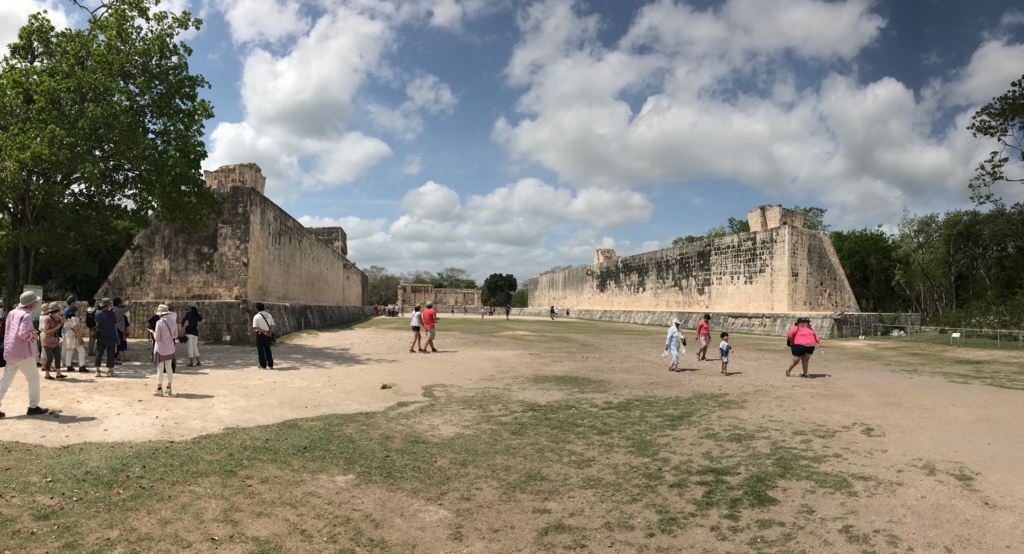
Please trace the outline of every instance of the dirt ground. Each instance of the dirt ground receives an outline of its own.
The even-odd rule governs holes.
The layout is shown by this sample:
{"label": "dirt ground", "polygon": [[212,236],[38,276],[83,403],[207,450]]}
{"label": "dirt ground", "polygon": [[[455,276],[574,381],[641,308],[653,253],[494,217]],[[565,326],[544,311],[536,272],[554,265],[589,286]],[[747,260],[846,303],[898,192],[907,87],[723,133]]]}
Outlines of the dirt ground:
{"label": "dirt ground", "polygon": [[[458,395],[511,387],[520,399],[542,403],[558,396],[546,388],[524,386],[527,379],[547,376],[581,376],[607,383],[606,398],[661,397],[720,394],[743,401],[729,416],[748,428],[770,428],[789,435],[833,429],[830,449],[843,453],[847,472],[861,472],[879,484],[873,493],[850,498],[835,496],[816,503],[808,518],[835,518],[833,534],[791,551],[867,552],[1024,552],[1024,425],[1024,392],[952,378],[949,373],[1024,370],[1024,353],[1009,351],[970,351],[854,340],[826,341],[826,353],[813,356],[810,380],[783,376],[789,357],[782,338],[734,335],[729,377],[719,375],[719,362],[696,362],[692,341],[679,373],[667,372],[667,358],[660,357],[665,329],[617,324],[558,321],[552,325],[574,325],[575,332],[548,336],[541,326],[491,332],[504,318],[496,318],[459,318],[459,326],[480,326],[481,332],[447,332],[442,318],[437,337],[440,354],[409,354],[405,321],[378,320],[355,328],[307,334],[275,347],[275,370],[259,370],[252,347],[201,345],[203,367],[182,369],[175,377],[173,398],[154,397],[155,375],[151,364],[142,362],[148,343],[132,342],[128,362],[114,379],[76,373],[63,382],[43,381],[42,405],[60,411],[56,417],[25,417],[25,380],[18,375],[2,406],[9,416],[0,422],[0,440],[56,446],[85,442],[181,440],[236,427],[248,427],[325,414],[377,411],[404,401],[422,401],[425,387],[443,385]],[[357,487],[353,476],[341,471],[306,492],[310,495],[344,492],[346,508],[373,514],[391,543],[415,543],[417,552],[526,552],[555,548],[532,535],[529,541],[519,542],[514,531],[488,532],[490,518],[502,518],[505,509],[485,490],[479,491],[476,508],[455,514],[440,506],[375,486]],[[587,544],[557,546],[574,550],[607,552],[646,551],[790,551],[792,544],[782,549],[725,543],[712,524],[663,539],[625,541],[617,535],[633,530],[626,522],[622,528],[589,534]],[[586,512],[566,510],[574,501],[588,502],[586,492],[549,498],[545,508],[508,517],[528,518],[566,508],[565,521],[586,520]],[[807,493],[794,488],[783,494],[783,504],[764,513],[778,518],[795,513]],[[439,420],[428,425],[435,434],[450,435],[460,431],[458,420]],[[475,538],[452,541],[453,520],[463,518],[455,530]]]}

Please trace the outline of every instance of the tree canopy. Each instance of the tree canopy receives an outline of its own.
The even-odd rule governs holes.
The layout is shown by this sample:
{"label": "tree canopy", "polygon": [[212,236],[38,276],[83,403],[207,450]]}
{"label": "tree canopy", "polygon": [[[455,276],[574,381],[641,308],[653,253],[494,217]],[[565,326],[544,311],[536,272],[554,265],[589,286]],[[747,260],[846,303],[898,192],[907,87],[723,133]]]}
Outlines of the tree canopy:
{"label": "tree canopy", "polygon": [[73,258],[75,252],[103,252],[119,241],[117,228],[141,228],[154,218],[191,227],[206,224],[221,206],[202,178],[200,163],[205,159],[204,122],[213,116],[213,108],[198,92],[209,85],[203,77],[189,72],[188,58],[193,51],[177,38],[183,32],[200,29],[201,21],[184,12],[177,14],[152,10],[158,0],[108,0],[93,10],[74,0],[89,13],[86,27],[57,30],[44,13],[32,14],[0,64],[0,240],[6,249],[6,299],[9,304],[22,285],[35,279],[38,262],[60,251]]}
{"label": "tree canopy", "polygon": [[493,273],[485,279],[481,289],[481,299],[484,305],[493,306],[501,306],[510,305],[512,301],[513,295],[518,289],[518,284],[516,278],[511,274],[507,274]]}
{"label": "tree canopy", "polygon": [[999,199],[992,191],[992,186],[1001,182],[1009,182],[1024,183],[1024,173],[1007,173],[1007,167],[1013,159],[1024,164],[1024,75],[1012,83],[1009,90],[978,110],[972,117],[972,121],[968,128],[975,138],[983,137],[994,138],[1000,147],[991,152],[988,158],[979,164],[974,177],[968,185],[972,193],[971,198],[979,205],[991,203]]}

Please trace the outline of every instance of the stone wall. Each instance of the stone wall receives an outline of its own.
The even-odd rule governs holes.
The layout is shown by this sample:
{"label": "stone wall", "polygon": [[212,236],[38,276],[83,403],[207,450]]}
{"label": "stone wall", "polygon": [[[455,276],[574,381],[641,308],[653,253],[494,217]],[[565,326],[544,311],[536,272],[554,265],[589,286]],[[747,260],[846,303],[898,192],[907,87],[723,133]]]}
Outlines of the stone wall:
{"label": "stone wall", "polygon": [[552,305],[562,308],[602,310],[733,312],[858,312],[857,304],[827,235],[791,226],[781,226],[754,233],[743,233],[617,259],[554,273],[538,275],[528,282],[530,307],[545,308]]}
{"label": "stone wall", "polygon": [[[881,322],[884,316],[888,322],[893,314],[862,313],[850,314],[810,313],[754,313],[726,312],[712,314],[710,325],[715,333],[723,331],[734,333],[779,336],[784,336],[794,324],[798,316],[811,318],[811,324],[821,338],[854,337],[864,333],[870,334],[873,324]],[[694,330],[705,312],[680,312],[666,311],[570,309],[570,319],[618,322],[667,327],[675,318],[681,319],[683,329]],[[532,308],[512,308],[511,316],[549,317],[549,308]],[[898,324],[912,327],[920,325],[920,314],[899,314]],[[565,309],[560,309],[558,318],[565,318]]]}
{"label": "stone wall", "polygon": [[[242,301],[199,301],[196,307],[206,321],[200,330],[200,339],[205,342],[255,343],[255,336],[252,330],[252,320],[256,312],[255,304]],[[278,303],[264,303],[275,320],[275,334],[282,335],[297,331],[335,325],[371,317],[373,313],[372,307],[360,306],[332,306]],[[144,339],[149,337],[146,324],[160,302],[134,302],[128,315],[130,320],[129,335],[133,338]],[[173,302],[169,306],[177,313],[179,323],[188,309],[183,302]]]}
{"label": "stone wall", "polygon": [[97,294],[97,298],[118,296],[143,301],[226,300],[335,306],[364,306],[368,279],[342,252],[347,251],[345,232],[337,227],[312,232],[259,192],[264,181],[256,164],[240,164],[205,173],[209,184],[223,202],[223,213],[219,220],[198,231],[183,233],[171,225],[155,222],[137,236],[131,249],[125,253]]}
{"label": "stone wall", "polygon": [[413,306],[418,303],[424,304],[428,301],[434,302],[436,309],[447,308],[449,312],[451,308],[477,308],[482,305],[480,289],[454,289],[436,288],[431,285],[421,284],[402,284],[398,290],[398,304],[402,306]]}

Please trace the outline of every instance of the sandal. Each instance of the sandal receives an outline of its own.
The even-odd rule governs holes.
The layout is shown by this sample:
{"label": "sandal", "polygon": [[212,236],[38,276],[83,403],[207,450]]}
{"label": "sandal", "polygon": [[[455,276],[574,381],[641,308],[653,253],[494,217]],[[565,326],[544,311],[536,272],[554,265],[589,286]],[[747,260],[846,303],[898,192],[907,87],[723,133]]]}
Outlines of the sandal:
{"label": "sandal", "polygon": [[108,369],[106,375],[108,377],[114,377],[114,370],[112,369]]}
{"label": "sandal", "polygon": [[44,378],[44,379],[49,380],[55,380],[55,378],[53,376],[47,375]]}
{"label": "sandal", "polygon": [[56,376],[56,379],[66,379],[67,377],[67,375],[65,374],[60,374]]}

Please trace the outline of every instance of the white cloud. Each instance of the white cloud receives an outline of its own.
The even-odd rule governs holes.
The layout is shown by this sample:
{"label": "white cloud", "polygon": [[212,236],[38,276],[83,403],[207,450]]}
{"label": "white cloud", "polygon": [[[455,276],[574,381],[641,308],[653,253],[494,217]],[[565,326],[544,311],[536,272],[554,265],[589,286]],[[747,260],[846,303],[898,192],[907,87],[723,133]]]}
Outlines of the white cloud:
{"label": "white cloud", "polygon": [[[731,179],[786,198],[814,195],[850,219],[889,209],[896,218],[903,206],[939,193],[966,197],[966,183],[976,163],[990,148],[988,142],[972,140],[964,129],[972,107],[1006,90],[1010,80],[1020,77],[1024,46],[994,39],[981,45],[968,65],[951,82],[935,81],[918,94],[891,77],[862,85],[839,71],[876,39],[886,22],[874,12],[870,0],[823,1],[819,0],[727,0],[720,7],[701,10],[671,0],[658,0],[640,9],[628,30],[610,47],[597,40],[601,21],[570,0],[542,0],[528,7],[519,21],[522,37],[509,59],[506,74],[510,85],[527,87],[517,103],[520,119],[498,118],[491,135],[515,160],[540,163],[571,185],[582,188],[627,189],[641,184],[681,182],[697,178]],[[819,69],[825,77],[813,86],[798,90],[790,66],[794,56]],[[953,106],[960,106],[952,126],[935,128]],[[630,106],[640,96],[639,110]]]}
{"label": "white cloud", "polygon": [[421,157],[414,155],[408,155],[401,169],[401,173],[408,175],[418,175],[422,169],[422,161]]}
{"label": "white cloud", "polygon": [[236,44],[257,41],[273,42],[299,35],[307,31],[311,25],[310,19],[301,13],[302,2],[297,0],[212,0],[211,6],[223,13],[233,40]]}
{"label": "white cloud", "polygon": [[[308,226],[343,226],[348,233],[351,256],[362,265],[383,265],[396,271],[447,266],[462,267],[474,273],[499,270],[496,265],[506,264],[502,271],[540,271],[565,262],[572,255],[571,263],[578,263],[592,259],[594,248],[613,247],[627,253],[638,251],[627,242],[598,238],[603,228],[646,220],[653,208],[645,196],[634,191],[585,189],[575,193],[569,189],[555,187],[536,179],[522,179],[481,195],[470,195],[463,202],[458,193],[447,186],[431,181],[406,193],[400,203],[404,213],[387,225],[383,219],[363,220],[356,217],[337,219],[309,216],[300,217],[299,221]],[[558,243],[553,249],[547,245],[549,231],[556,228],[578,229],[574,239]],[[644,244],[649,249],[657,242]]]}
{"label": "white cloud", "polygon": [[393,133],[403,139],[410,140],[422,133],[424,125],[420,112],[425,111],[432,114],[445,113],[451,114],[457,101],[457,99],[448,85],[440,81],[435,75],[425,75],[414,80],[405,88],[408,99],[395,109],[391,109],[375,104],[368,107],[370,117],[378,127]]}
{"label": "white cloud", "polygon": [[57,29],[64,28],[69,25],[69,15],[61,4],[55,0],[3,0],[0,4],[0,57],[5,56],[8,51],[7,45],[16,41],[19,29],[27,23],[29,15],[45,10],[48,12],[47,16]]}

